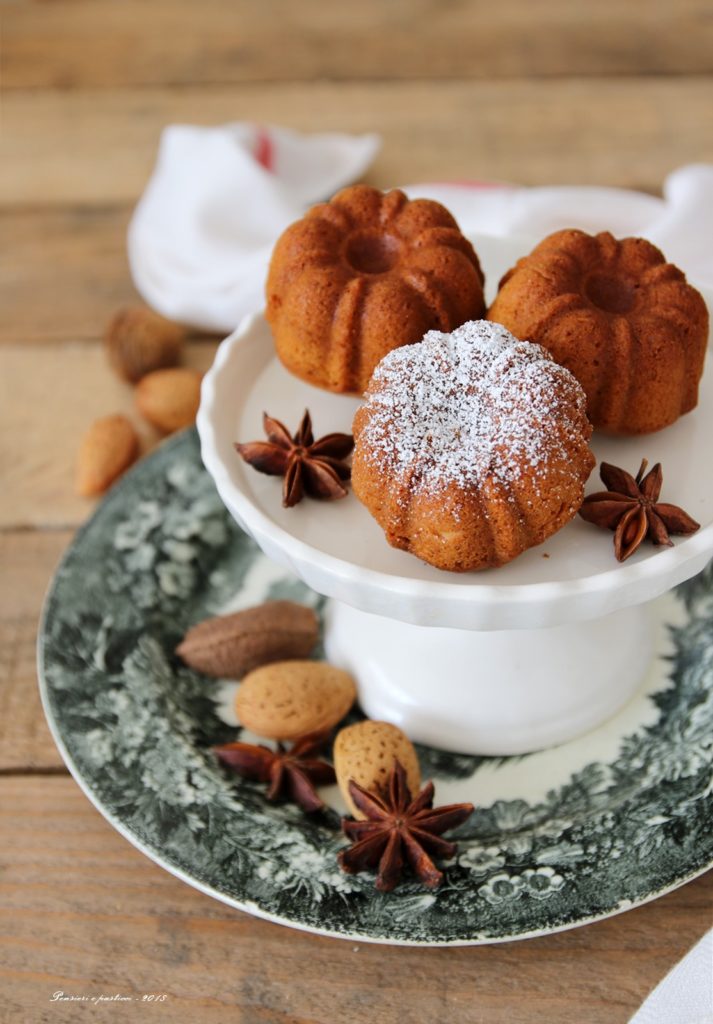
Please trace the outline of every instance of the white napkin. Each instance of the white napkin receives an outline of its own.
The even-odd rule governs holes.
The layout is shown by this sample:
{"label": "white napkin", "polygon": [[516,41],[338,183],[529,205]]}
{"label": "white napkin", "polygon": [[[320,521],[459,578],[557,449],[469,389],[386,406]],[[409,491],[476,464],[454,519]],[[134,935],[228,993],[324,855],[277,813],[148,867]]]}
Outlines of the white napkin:
{"label": "white napkin", "polygon": [[[303,135],[278,127],[236,123],[217,127],[171,126],[163,131],[155,170],[131,220],[128,236],[129,261],[136,286],[149,305],[170,318],[196,327],[228,333],[248,314],[264,307],[264,285],[271,249],[280,233],[312,203],[330,197],[335,190],[360,177],[374,158],[380,143],[376,135],[352,136],[336,134]],[[641,235],[653,241],[697,283],[713,287],[713,166],[695,165],[678,169],[664,184],[664,199],[624,190],[591,187],[531,188],[454,184],[413,185],[405,190],[413,197],[424,196],[442,201],[453,213],[465,234],[521,235],[536,240],[557,228],[576,226],[592,231],[611,230],[616,236]]]}
{"label": "white napkin", "polygon": [[666,976],[648,997],[642,1006],[631,1019],[629,1024],[711,1024],[713,1020],[713,930],[710,930],[693,948]]}
{"label": "white napkin", "polygon": [[204,329],[225,332],[232,331],[246,314],[264,306],[264,281],[272,247],[279,234],[307,208],[362,175],[372,161],[380,145],[378,135],[351,136],[339,134],[300,135],[280,127],[235,123],[216,127],[173,125],[163,130],[155,169],[130,223],[128,234],[129,263],[136,287],[149,305],[169,318]]}

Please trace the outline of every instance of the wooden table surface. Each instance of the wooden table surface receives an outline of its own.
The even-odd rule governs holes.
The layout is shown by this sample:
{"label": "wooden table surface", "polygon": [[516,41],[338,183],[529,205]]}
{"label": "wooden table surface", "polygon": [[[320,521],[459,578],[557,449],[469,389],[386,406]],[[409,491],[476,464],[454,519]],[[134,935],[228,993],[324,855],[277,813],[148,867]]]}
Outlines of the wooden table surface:
{"label": "wooden table surface", "polygon": [[[51,1002],[52,993],[120,995],[167,994],[159,1004],[127,1003],[91,1010],[105,1020],[247,1021],[334,1024],[374,1021],[600,1024],[624,1023],[650,990],[712,923],[713,872],[638,910],[594,925],[538,940],[476,948],[385,948],[301,934],[233,911],[180,883],[137,852],[96,813],[64,768],[43,720],[36,689],[34,639],[43,594],[58,559],[93,505],[73,495],[73,465],[79,438],[94,416],[133,408],[131,392],[110,373],[99,344],[104,324],[117,307],[136,298],[127,269],[124,238],[127,221],[152,166],[161,127],[170,122],[216,123],[235,118],[278,123],[304,130],[379,131],[384,145],[366,180],[383,187],[429,179],[466,179],[628,186],[658,193],[664,176],[682,163],[713,160],[713,17],[709,0],[607,0],[585,5],[568,0],[483,2],[423,0],[365,0],[349,5],[311,0],[252,3],[247,0],[4,0],[0,314],[0,788],[0,1022],[88,1020],[86,1005]],[[210,364],[216,340],[196,337],[189,358],[199,368]]]}

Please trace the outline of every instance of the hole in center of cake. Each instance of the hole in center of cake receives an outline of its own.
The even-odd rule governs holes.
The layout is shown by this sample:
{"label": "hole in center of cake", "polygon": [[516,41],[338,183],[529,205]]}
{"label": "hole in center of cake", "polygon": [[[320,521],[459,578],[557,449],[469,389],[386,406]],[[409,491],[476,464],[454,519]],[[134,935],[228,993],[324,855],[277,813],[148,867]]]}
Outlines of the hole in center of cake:
{"label": "hole in center of cake", "polygon": [[387,272],[396,264],[399,254],[399,242],[391,236],[387,235],[382,236],[378,235],[363,234],[355,236],[349,240],[346,252],[346,258],[352,268],[360,273],[369,274],[379,274]]}
{"label": "hole in center of cake", "polygon": [[591,276],[586,283],[585,291],[588,299],[596,307],[606,312],[616,314],[624,314],[630,311],[634,304],[635,298],[635,291],[628,283],[619,279],[604,274]]}

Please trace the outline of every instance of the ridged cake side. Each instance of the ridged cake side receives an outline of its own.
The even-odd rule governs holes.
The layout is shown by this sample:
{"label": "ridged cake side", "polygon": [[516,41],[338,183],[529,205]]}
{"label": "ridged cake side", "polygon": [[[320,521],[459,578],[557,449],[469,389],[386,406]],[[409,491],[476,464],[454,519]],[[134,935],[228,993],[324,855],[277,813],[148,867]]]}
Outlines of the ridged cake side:
{"label": "ridged cake side", "polygon": [[420,344],[393,351],[378,365],[354,422],[355,449],[352,470],[353,489],[385,531],[388,542],[442,569],[465,571],[500,566],[550,536],[574,516],[582,502],[585,483],[595,462],[587,443],[592,431],[585,414],[585,395],[574,377],[537,345],[520,342],[499,325],[480,321],[466,323],[449,335],[431,331]]}
{"label": "ridged cake side", "polygon": [[429,329],[449,330],[469,319],[484,315],[483,276],[476,254],[449,212],[440,204],[426,200],[409,200],[399,189],[385,193],[361,184],[342,190],[328,203],[317,205],[282,234],[273,252],[267,283],[267,319],[272,327],[277,353],[288,370],[313,384],[337,392],[362,393],[381,357],[396,347],[419,341]]}
{"label": "ridged cake side", "polygon": [[616,239],[607,232],[594,236],[572,229],[552,233],[503,277],[497,297],[488,311],[488,318],[504,325],[517,337],[541,344],[578,378],[587,395],[589,417],[595,427],[611,433],[628,434],[647,433],[667,426],[696,406],[708,339],[709,319],[705,302],[677,267],[667,262],[661,251],[643,238]]}

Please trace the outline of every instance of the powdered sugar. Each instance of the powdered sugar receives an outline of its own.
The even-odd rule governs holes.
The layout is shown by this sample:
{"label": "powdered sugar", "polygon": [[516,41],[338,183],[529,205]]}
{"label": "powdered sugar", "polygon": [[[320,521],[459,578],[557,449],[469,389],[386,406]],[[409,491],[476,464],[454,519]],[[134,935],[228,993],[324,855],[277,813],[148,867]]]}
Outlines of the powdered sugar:
{"label": "powdered sugar", "polygon": [[[366,396],[367,415],[365,427],[356,442],[389,473],[401,480],[408,480],[411,491],[437,491],[454,484],[466,489],[481,484],[486,478],[507,485],[526,473],[533,479],[541,478],[553,457],[567,462],[572,441],[579,447],[586,436],[585,395],[570,372],[554,362],[542,346],[519,341],[501,325],[487,321],[470,321],[449,334],[431,330],[419,344],[401,347],[390,352],[377,367]],[[580,471],[572,465],[573,477]]]}

